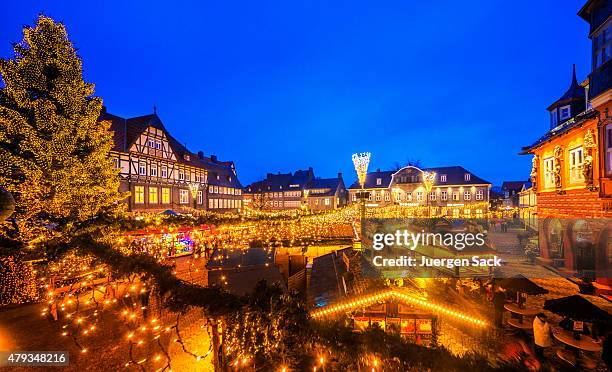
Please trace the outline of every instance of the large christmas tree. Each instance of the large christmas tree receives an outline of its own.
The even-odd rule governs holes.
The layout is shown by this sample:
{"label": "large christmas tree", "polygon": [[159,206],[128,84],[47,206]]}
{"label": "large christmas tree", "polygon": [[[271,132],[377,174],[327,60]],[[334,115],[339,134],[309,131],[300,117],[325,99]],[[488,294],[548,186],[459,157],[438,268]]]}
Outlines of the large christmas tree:
{"label": "large christmas tree", "polygon": [[15,217],[19,230],[18,236],[21,241],[28,241],[39,237],[44,233],[52,231],[56,233],[67,227],[89,220],[101,213],[115,210],[123,196],[118,191],[119,183],[116,170],[112,167],[108,154],[112,146],[112,136],[108,129],[108,125],[97,121],[102,105],[101,99],[94,96],[94,84],[83,82],[82,61],[68,38],[65,26],[41,15],[34,27],[26,26],[23,31],[24,39],[14,46],[15,58],[0,60],[0,74],[5,86],[0,91],[0,184],[11,192],[16,200]]}

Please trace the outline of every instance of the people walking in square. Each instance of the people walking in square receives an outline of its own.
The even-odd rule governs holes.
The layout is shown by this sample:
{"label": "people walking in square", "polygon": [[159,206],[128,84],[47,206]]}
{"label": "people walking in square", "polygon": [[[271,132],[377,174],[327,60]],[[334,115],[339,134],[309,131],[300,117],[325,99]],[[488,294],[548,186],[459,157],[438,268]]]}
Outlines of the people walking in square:
{"label": "people walking in square", "polygon": [[495,323],[496,327],[501,328],[503,325],[503,318],[504,306],[506,302],[506,297],[504,292],[499,288],[497,288],[493,296],[493,302],[495,314]]}
{"label": "people walking in square", "polygon": [[535,352],[538,357],[542,358],[544,355],[544,349],[552,345],[551,328],[549,324],[546,319],[546,315],[542,313],[538,313],[534,319],[533,324],[533,329],[535,348]]}

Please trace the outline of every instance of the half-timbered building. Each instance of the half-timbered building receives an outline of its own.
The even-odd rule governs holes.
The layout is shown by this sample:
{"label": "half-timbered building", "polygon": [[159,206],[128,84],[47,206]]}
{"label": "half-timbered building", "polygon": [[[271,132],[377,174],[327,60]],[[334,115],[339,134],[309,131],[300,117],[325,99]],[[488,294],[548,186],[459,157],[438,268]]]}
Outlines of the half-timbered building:
{"label": "half-timbered building", "polygon": [[168,210],[180,213],[192,212],[196,210],[207,210],[223,212],[240,211],[242,207],[242,186],[239,182],[233,161],[219,161],[215,155],[205,156],[202,152],[192,153],[182,144],[171,136],[156,113],[132,118],[123,118],[109,113],[103,108],[99,121],[111,121],[110,129],[113,133],[114,146],[110,155],[115,166],[119,171],[121,192],[131,192],[126,201],[131,212],[159,212]]}

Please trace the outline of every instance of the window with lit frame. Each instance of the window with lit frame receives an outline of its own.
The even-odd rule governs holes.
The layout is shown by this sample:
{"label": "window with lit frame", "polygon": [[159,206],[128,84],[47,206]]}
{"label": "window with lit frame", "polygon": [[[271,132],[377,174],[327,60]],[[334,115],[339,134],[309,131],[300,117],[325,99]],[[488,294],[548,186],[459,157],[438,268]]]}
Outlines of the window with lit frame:
{"label": "window with lit frame", "polygon": [[582,170],[584,161],[583,152],[583,147],[579,147],[569,151],[569,162],[570,178],[570,182],[583,182],[584,178]]}
{"label": "window with lit frame", "polygon": [[168,188],[162,188],[161,200],[162,204],[169,204],[170,202],[170,189]]}
{"label": "window with lit frame", "polygon": [[135,186],[134,191],[134,202],[137,204],[144,204],[145,199],[145,195],[144,186]]}
{"label": "window with lit frame", "polygon": [[157,204],[158,202],[158,188],[156,187],[150,187],[148,188],[149,194],[149,204]]}
{"label": "window with lit frame", "polygon": [[544,168],[544,187],[547,188],[551,188],[555,186],[554,173],[554,157],[550,157],[543,160]]}

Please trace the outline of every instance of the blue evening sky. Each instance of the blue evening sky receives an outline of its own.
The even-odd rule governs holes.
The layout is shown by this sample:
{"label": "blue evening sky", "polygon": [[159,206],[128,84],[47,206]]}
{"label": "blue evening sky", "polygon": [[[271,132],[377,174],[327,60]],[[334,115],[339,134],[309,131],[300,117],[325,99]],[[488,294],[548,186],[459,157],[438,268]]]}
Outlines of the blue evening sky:
{"label": "blue evening sky", "polygon": [[21,25],[32,24],[40,11],[64,23],[83,60],[86,80],[96,84],[96,94],[102,97],[109,111],[123,117],[150,114],[154,103],[168,130],[191,150],[217,154],[221,160],[235,160],[240,180],[246,185],[270,172],[285,172],[312,166],[319,177],[330,177],[342,170],[348,185],[355,179],[351,158],[352,152],[372,151],[371,169],[389,169],[416,159],[424,166],[461,165],[498,186],[503,180],[526,179],[530,171],[530,157],[517,155],[521,147],[531,143],[549,128],[546,107],[564,93],[570,83],[572,63],[576,63],[579,80],[586,76],[591,59],[587,24],[575,14],[587,0],[487,1],[215,1],[112,1],[0,1],[0,57],[12,57],[11,42],[21,40]]}

